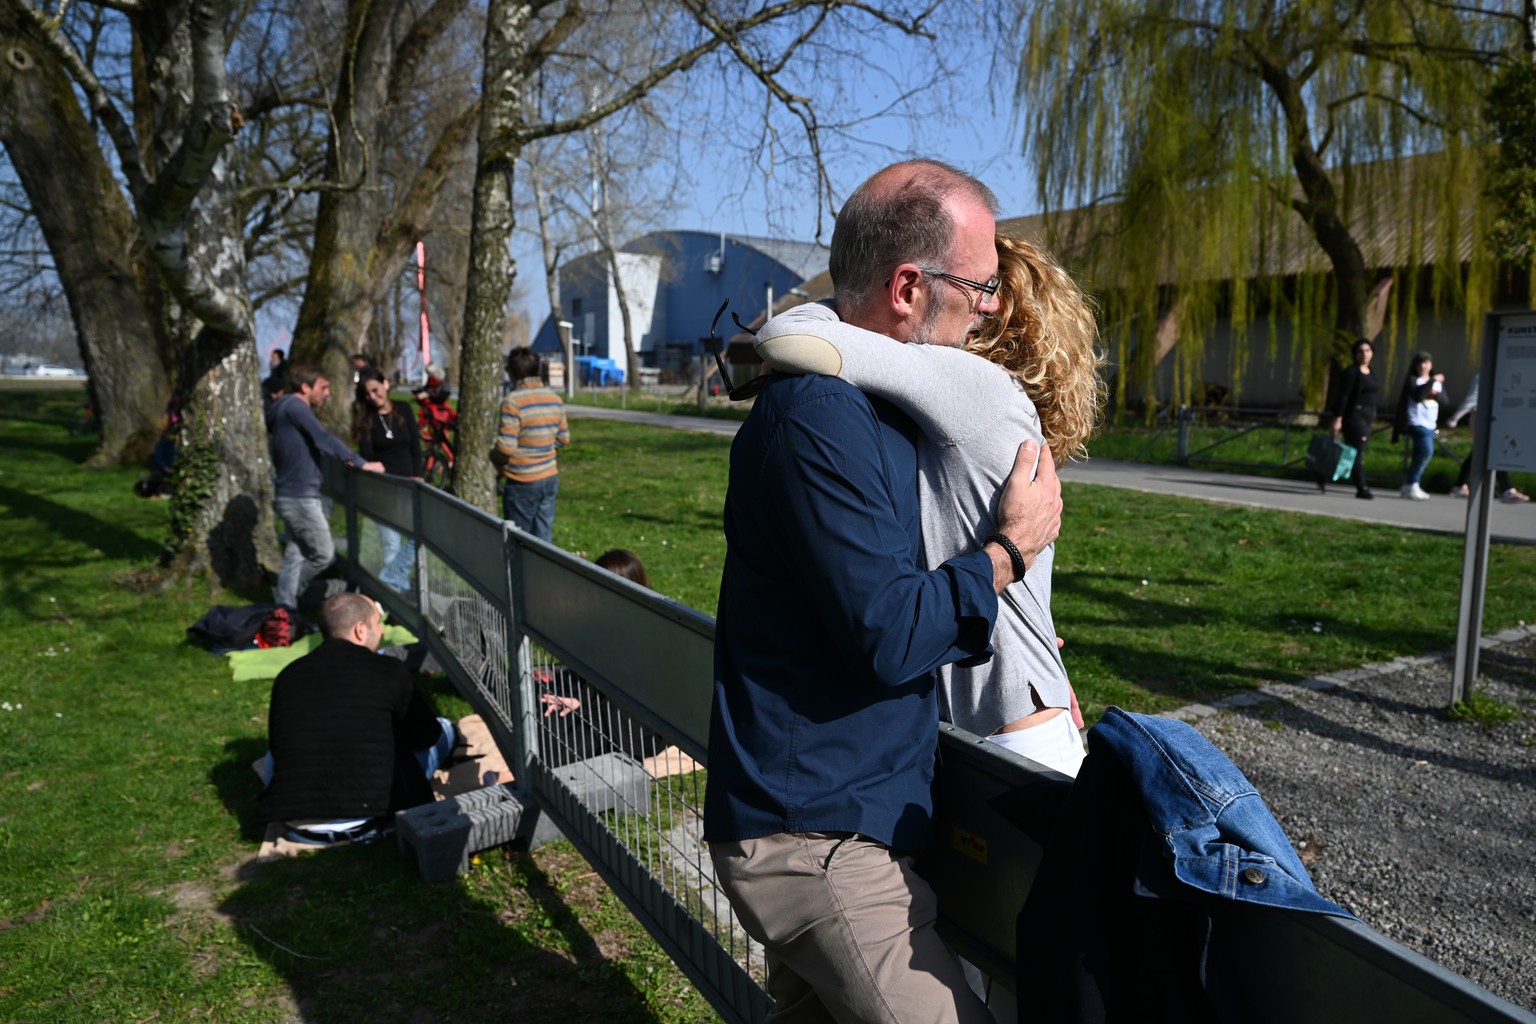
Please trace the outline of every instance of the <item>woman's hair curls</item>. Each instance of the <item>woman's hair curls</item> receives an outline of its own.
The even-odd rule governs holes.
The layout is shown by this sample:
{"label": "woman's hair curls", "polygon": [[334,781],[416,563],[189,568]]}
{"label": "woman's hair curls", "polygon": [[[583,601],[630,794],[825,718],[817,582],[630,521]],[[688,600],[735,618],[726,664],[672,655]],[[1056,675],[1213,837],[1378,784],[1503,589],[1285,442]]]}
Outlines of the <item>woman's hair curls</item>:
{"label": "woman's hair curls", "polygon": [[1099,371],[1104,359],[1097,348],[1098,332],[1093,306],[1070,276],[1046,251],[1028,242],[999,234],[996,241],[999,258],[999,311],[984,319],[966,348],[1005,368],[1020,384],[1039,412],[1042,432],[1059,466],[1073,456],[1086,456],[1086,442],[1098,427],[1107,389]]}

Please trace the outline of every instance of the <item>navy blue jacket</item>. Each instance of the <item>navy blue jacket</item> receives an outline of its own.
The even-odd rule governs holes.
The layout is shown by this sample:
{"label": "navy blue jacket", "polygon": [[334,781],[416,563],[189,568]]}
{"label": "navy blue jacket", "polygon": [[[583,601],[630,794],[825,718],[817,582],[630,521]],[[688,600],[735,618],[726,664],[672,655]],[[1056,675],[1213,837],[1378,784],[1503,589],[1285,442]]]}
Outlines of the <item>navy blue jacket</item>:
{"label": "navy blue jacket", "polygon": [[705,813],[705,840],[725,842],[787,832],[852,831],[901,849],[920,849],[931,842],[932,793],[938,717],[936,669],[943,664],[991,655],[988,642],[997,607],[990,556],[978,550],[924,572],[916,491],[917,429],[903,414],[833,377],[775,375],[733,442],[725,514],[727,548],[716,627],[715,681]]}

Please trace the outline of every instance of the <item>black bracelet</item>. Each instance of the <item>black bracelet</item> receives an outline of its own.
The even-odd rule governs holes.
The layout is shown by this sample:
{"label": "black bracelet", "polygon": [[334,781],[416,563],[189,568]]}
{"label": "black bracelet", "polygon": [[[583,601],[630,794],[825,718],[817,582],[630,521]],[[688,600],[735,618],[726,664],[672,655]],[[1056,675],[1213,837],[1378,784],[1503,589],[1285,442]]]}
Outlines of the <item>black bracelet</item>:
{"label": "black bracelet", "polygon": [[1000,545],[1007,553],[1012,565],[1015,582],[1023,579],[1027,571],[1027,565],[1018,547],[1008,538],[1000,532],[995,532],[986,539],[988,543],[994,542]]}

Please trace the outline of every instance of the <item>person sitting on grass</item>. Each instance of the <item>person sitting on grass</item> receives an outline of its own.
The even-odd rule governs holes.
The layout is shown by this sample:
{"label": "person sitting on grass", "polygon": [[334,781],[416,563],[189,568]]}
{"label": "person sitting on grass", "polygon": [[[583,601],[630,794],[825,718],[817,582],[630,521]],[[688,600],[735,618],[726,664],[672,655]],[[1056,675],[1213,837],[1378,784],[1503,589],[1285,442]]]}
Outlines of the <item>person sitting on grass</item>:
{"label": "person sitting on grass", "polygon": [[449,719],[436,717],[401,660],[377,655],[383,632],[380,606],[363,595],[347,592],[330,596],[321,607],[320,620],[325,639],[318,648],[286,667],[274,682],[269,714],[269,751],[260,769],[265,787],[257,801],[267,820],[284,823],[288,841],[315,845],[376,839],[391,825],[394,813],[433,800],[429,780],[456,744],[456,729]]}

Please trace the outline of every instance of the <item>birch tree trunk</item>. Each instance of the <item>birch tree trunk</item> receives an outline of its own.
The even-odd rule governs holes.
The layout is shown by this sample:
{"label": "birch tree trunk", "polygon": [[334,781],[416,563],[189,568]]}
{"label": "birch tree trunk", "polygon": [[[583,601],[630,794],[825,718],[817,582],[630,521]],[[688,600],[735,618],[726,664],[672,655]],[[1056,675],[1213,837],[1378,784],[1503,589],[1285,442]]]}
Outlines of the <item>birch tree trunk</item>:
{"label": "birch tree trunk", "polygon": [[495,476],[488,454],[494,444],[500,401],[500,361],[502,340],[515,267],[509,249],[514,223],[512,188],[515,162],[521,149],[521,96],[526,78],[521,59],[531,10],[528,4],[514,0],[490,0],[485,36],[483,80],[470,243],[469,275],[460,368],[458,455],[455,463],[454,490],[458,496],[482,509],[499,514],[495,493]]}
{"label": "birch tree trunk", "polygon": [[146,7],[135,21],[135,42],[144,72],[136,81],[138,124],[153,126],[153,134],[138,140],[150,172],[137,186],[140,228],[175,304],[176,380],[184,401],[166,562],[180,575],[211,575],[226,586],[255,591],[262,583],[262,565],[275,569],[279,562],[272,508],[272,491],[251,308],[246,289],[241,223],[227,145],[237,126],[225,79],[224,6],[219,3],[195,0]]}

